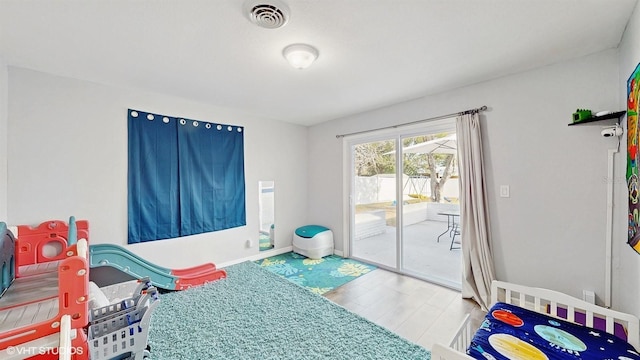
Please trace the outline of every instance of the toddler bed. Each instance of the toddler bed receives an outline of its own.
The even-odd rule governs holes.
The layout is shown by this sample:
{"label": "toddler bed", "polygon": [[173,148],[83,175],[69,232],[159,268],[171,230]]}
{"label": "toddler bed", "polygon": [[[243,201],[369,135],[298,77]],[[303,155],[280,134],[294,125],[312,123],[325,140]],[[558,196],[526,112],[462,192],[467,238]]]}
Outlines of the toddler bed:
{"label": "toddler bed", "polygon": [[[79,240],[75,220],[72,216],[68,229],[68,236],[58,236],[56,231],[60,230],[62,222],[55,221],[47,223],[46,232],[32,229],[36,236],[20,242],[7,227],[5,223],[0,222],[0,264],[2,269],[0,285],[0,360],[36,359],[49,360],[141,360],[149,356],[147,341],[150,317],[158,302],[158,293],[148,279],[113,285],[102,290],[89,281],[89,249],[85,238],[88,233],[82,234]],[[54,257],[40,256],[44,244],[52,242],[59,243],[62,251]],[[18,259],[19,254],[30,256]]]}
{"label": "toddler bed", "polygon": [[[50,272],[16,278],[15,241],[12,232],[7,229],[6,224],[0,222],[0,241],[11,246],[1,246],[0,258],[10,260],[3,263],[4,272],[3,277],[4,291],[0,299],[0,358],[6,360],[29,358],[55,359],[59,353],[61,359],[68,359],[72,357],[63,357],[59,349],[64,348],[69,349],[73,346],[78,351],[74,354],[67,350],[67,355],[75,355],[73,359],[86,360],[81,353],[87,354],[86,337],[82,329],[88,322],[87,296],[88,272],[89,267],[86,258],[88,254],[88,247],[84,238],[70,247],[65,259],[58,262],[57,268]],[[49,353],[40,354],[41,349],[51,349]],[[11,266],[13,271],[6,270],[7,264]]]}
{"label": "toddler bed", "polygon": [[622,359],[627,360],[640,359],[640,355],[637,351],[640,341],[640,322],[636,316],[601,307],[555,291],[528,287],[494,280],[492,284],[492,306],[479,329],[472,330],[468,315],[447,347],[436,343],[432,350],[432,360],[457,360],[480,359],[496,360],[507,359]]}
{"label": "toddler bed", "polygon": [[[57,271],[59,262],[70,256],[69,251],[73,252],[72,247],[76,244],[78,239],[85,239],[88,243],[89,239],[88,221],[84,220],[76,220],[74,216],[71,216],[68,224],[59,220],[46,221],[35,227],[27,225],[19,225],[10,229],[15,237],[16,242],[15,246],[16,278]],[[53,254],[47,254],[45,250],[48,246],[51,250],[57,248],[58,252]]]}

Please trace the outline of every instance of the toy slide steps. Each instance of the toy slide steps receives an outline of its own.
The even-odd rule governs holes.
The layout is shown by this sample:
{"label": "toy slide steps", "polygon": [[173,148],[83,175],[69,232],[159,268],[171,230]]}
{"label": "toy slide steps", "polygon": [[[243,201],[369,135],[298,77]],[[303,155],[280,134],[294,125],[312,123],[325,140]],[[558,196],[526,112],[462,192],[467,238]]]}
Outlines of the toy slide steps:
{"label": "toy slide steps", "polygon": [[170,269],[153,264],[120,246],[111,244],[98,244],[89,246],[90,267],[93,268],[106,266],[110,266],[135,278],[140,279],[145,277],[149,278],[153,286],[167,290],[183,290],[191,287],[200,285],[226,277],[226,272],[221,269],[216,269],[215,265],[211,263],[189,268],[181,269]]}

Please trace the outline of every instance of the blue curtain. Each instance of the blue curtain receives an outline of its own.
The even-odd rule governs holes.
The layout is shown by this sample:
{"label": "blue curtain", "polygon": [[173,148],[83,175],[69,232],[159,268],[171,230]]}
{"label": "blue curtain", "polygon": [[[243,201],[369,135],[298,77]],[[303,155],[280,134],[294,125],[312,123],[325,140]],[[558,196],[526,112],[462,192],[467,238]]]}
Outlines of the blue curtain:
{"label": "blue curtain", "polygon": [[129,109],[128,120],[129,159],[128,172],[128,244],[185,236],[246,225],[244,167],[243,140],[244,128],[235,126],[221,125],[154,114]]}
{"label": "blue curtain", "polygon": [[179,170],[180,176],[180,196],[181,236],[226,229],[246,225],[243,144],[243,128],[226,125],[218,125],[190,120],[180,120],[178,128],[178,145],[180,156]]}
{"label": "blue curtain", "polygon": [[128,110],[128,151],[129,155],[128,170],[128,243],[136,243],[158,239],[178,237],[180,229],[178,161],[177,130],[175,118],[164,118],[143,112]]}

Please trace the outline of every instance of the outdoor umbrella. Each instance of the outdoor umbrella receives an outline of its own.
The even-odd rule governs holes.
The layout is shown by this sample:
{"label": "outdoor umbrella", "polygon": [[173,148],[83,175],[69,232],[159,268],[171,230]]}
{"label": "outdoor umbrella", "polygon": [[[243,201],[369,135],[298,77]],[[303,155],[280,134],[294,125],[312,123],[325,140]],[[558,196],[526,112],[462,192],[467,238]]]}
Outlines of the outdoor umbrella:
{"label": "outdoor umbrella", "polygon": [[413,145],[403,148],[403,153],[410,153],[443,154],[450,154],[457,155],[457,148],[456,135],[452,134],[445,137],[435,139],[425,142]]}

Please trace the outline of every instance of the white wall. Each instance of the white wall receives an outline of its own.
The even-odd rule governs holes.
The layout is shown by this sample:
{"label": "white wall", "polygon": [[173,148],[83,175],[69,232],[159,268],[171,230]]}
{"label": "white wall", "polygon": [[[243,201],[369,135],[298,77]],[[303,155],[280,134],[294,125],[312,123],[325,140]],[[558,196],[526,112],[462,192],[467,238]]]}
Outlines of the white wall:
{"label": "white wall", "polygon": [[[594,290],[600,299],[604,296],[604,246],[606,219],[606,177],[608,149],[618,145],[615,139],[601,137],[599,125],[567,126],[576,108],[620,110],[620,99],[617,50],[610,50],[586,57],[423,98],[313,126],[309,132],[309,163],[315,165],[309,169],[309,220],[333,228],[338,249],[343,249],[342,242],[349,233],[342,220],[349,215],[343,207],[343,145],[337,134],[369,129],[432,117],[486,105],[490,108],[481,117],[483,131],[493,248],[498,279],[561,290],[580,297],[583,289]],[[511,185],[511,198],[500,198],[498,189],[501,184]]]}
{"label": "white wall", "polygon": [[8,68],[1,57],[0,60],[0,221],[7,221],[7,166],[7,130],[8,96]]}
{"label": "white wall", "polygon": [[[637,300],[640,296],[640,256],[626,244],[627,234],[627,216],[628,206],[626,180],[626,135],[623,139],[621,151],[623,155],[618,158],[616,164],[616,175],[614,182],[616,194],[614,206],[616,217],[614,232],[614,261],[615,277],[613,294],[614,300],[618,300],[620,308],[640,315],[640,304]],[[620,94],[619,109],[626,109],[626,102],[627,96],[626,81],[640,61],[640,49],[637,45],[640,41],[640,11],[636,6],[619,47],[619,79],[618,86]],[[626,118],[624,122],[626,130]]]}
{"label": "white wall", "polygon": [[[306,151],[307,128],[239,113],[179,98],[133,90],[106,86],[79,80],[64,78],[9,66],[8,156],[9,161],[8,198],[9,224],[36,224],[51,219],[67,219],[71,215],[90,221],[91,242],[126,245],[127,231],[127,108],[208,121],[245,126],[245,159],[247,226],[183,238],[158,241],[130,246],[131,250],[152,261],[167,267],[184,267],[210,261],[222,263],[258,254],[258,180],[274,180],[276,189],[276,248],[290,246],[293,230],[306,222]],[[253,248],[245,248],[246,239],[253,239]]]}

